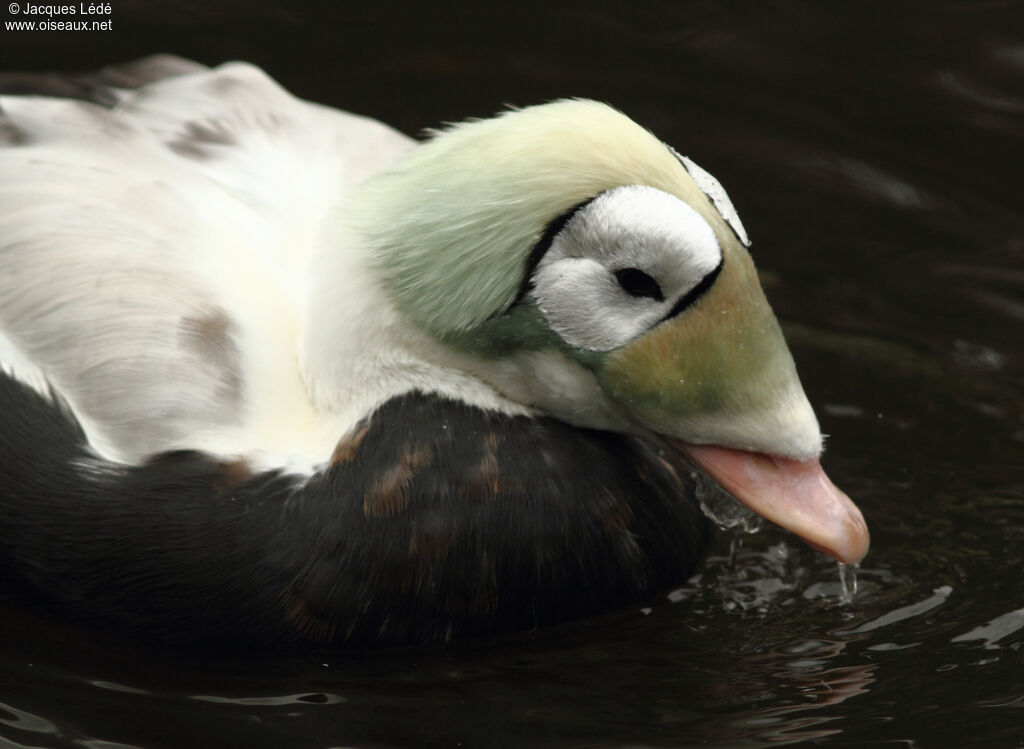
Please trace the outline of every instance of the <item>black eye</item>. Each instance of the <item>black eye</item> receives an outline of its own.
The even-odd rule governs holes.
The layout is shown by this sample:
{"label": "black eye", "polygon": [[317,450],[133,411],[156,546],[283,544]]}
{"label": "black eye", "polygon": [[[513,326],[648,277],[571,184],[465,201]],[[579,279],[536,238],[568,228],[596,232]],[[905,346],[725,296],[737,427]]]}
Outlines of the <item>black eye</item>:
{"label": "black eye", "polygon": [[615,271],[614,275],[622,289],[631,295],[637,297],[648,297],[660,302],[665,300],[662,291],[657,281],[645,272],[636,268],[626,268]]}

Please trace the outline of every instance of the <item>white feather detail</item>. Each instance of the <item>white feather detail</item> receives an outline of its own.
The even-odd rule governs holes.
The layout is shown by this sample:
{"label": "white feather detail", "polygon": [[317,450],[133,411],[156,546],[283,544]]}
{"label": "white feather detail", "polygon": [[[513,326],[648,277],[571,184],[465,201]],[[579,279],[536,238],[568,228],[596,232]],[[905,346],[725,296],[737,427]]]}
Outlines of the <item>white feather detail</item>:
{"label": "white feather detail", "polygon": [[751,242],[737,212],[726,191],[717,178],[702,168],[689,158],[680,154],[672,149],[702,192],[705,193],[745,247],[751,247]]}
{"label": "white feather detail", "polygon": [[469,404],[511,415],[531,414],[528,407],[505,398],[472,373],[477,361],[448,347],[400,316],[382,289],[372,267],[367,246],[353,235],[341,210],[325,223],[325,232],[347,251],[340,252],[324,244],[316,261],[317,272],[301,322],[300,362],[314,407],[321,413],[331,415],[337,423],[349,424],[368,413],[389,398],[412,389],[444,395]]}
{"label": "white feather detail", "polygon": [[0,97],[0,108],[9,131],[26,135],[0,150],[0,318],[11,349],[23,352],[15,367],[24,373],[28,361],[72,403],[79,420],[95,425],[96,447],[112,460],[134,462],[155,451],[177,448],[205,449],[224,454],[261,454],[265,465],[311,466],[326,459],[346,425],[312,407],[299,366],[299,324],[324,215],[360,180],[389,164],[413,142],[381,123],[296,100],[255,67],[232,64],[153,82],[136,90],[117,92],[119,103],[112,111],[90,103],[39,97]]}
{"label": "white feather detail", "polygon": [[10,338],[0,331],[0,372],[19,381],[30,388],[49,402],[53,402],[53,388],[46,376],[36,363],[30,360]]}
{"label": "white feather detail", "polygon": [[55,403],[57,398],[72,412],[84,434],[89,445],[94,451],[116,459],[122,459],[119,449],[104,434],[102,428],[80,412],[67,394],[60,391],[44,371],[21,350],[9,336],[0,330],[0,373],[12,378],[32,389],[49,403]]}

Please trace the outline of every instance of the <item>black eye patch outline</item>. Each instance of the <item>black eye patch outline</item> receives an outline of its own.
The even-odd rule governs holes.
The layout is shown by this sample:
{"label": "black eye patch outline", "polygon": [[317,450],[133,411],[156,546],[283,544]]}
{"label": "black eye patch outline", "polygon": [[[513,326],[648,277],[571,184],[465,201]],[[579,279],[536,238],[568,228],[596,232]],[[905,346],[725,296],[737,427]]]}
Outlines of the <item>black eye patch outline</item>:
{"label": "black eye patch outline", "polygon": [[681,298],[676,303],[662,320],[663,322],[676,316],[697,302],[711,287],[715,282],[720,274],[724,263],[724,255],[716,267],[707,274],[688,292]]}
{"label": "black eye patch outline", "polygon": [[[495,312],[490,319],[506,314],[518,306],[533,287],[533,277],[540,262],[551,246],[554,239],[577,213],[596,199],[600,195],[594,195],[571,208],[551,221],[538,241],[531,250],[524,268],[524,273],[516,296],[510,304],[503,309]],[[668,313],[662,318],[661,322],[671,319],[693,305],[713,285],[721,271],[724,261],[724,255],[716,267],[711,271],[676,303]],[[623,269],[637,271],[648,277],[657,289],[658,297],[647,294],[632,294],[636,296],[650,296],[660,301],[664,300],[663,293],[655,280],[639,269]],[[685,170],[685,165],[679,155],[671,146],[667,146],[683,167]],[[623,271],[616,271],[616,277],[620,284],[628,293],[632,293],[617,276]]]}
{"label": "black eye patch outline", "polygon": [[533,276],[541,260],[550,248],[554,239],[577,213],[596,199],[598,195],[595,195],[569,209],[569,210],[553,219],[547,226],[541,237],[532,249],[525,265],[524,273],[516,296],[512,302],[506,309],[510,309],[516,306],[530,290],[533,285]]}

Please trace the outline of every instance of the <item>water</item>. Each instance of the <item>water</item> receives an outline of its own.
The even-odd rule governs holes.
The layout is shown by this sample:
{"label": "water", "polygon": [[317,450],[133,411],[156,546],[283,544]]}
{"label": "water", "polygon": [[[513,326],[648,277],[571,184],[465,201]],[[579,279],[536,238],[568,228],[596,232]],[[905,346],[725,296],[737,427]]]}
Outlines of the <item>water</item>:
{"label": "water", "polygon": [[860,565],[848,565],[841,562],[837,563],[840,585],[840,592],[839,597],[842,602],[848,604],[852,604],[858,590],[858,585],[857,570]]}
{"label": "water", "polygon": [[[719,529],[725,531],[735,528],[740,528],[746,533],[756,533],[764,526],[763,518],[744,507],[705,474],[694,471],[691,475],[695,482],[696,496],[705,515],[715,523]],[[739,543],[739,537],[735,537],[734,544]]]}
{"label": "water", "polygon": [[190,4],[114,5],[110,35],[2,35],[3,67],[80,67],[165,49],[213,62],[229,57],[253,58],[298,93],[383,118],[407,130],[561,95],[585,95],[612,101],[713,172],[728,189],[754,242],[754,253],[829,441],[824,463],[834,481],[860,504],[872,529],[872,550],[857,572],[859,592],[845,603],[835,564],[776,529],[721,533],[698,575],[638,607],[563,627],[504,639],[406,651],[294,655],[169,653],[85,632],[5,602],[0,623],[0,746],[492,747],[865,746],[1024,746],[1024,398],[1021,329],[1024,318],[1024,231],[1020,179],[1024,166],[1024,10],[1018,2],[775,3],[672,2],[609,6],[521,5],[498,18],[477,8],[305,9],[262,2],[225,4],[220,11]]}

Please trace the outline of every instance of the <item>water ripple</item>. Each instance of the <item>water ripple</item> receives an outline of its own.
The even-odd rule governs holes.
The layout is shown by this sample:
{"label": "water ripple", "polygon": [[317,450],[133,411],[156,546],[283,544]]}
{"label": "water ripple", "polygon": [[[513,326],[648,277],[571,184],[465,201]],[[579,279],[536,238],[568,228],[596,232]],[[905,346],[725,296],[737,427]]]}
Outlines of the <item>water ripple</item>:
{"label": "water ripple", "polygon": [[893,610],[877,618],[851,629],[838,630],[836,634],[845,635],[866,633],[928,612],[944,604],[953,590],[952,586],[945,585],[935,589],[934,594],[925,600]]}
{"label": "water ripple", "polygon": [[986,649],[994,649],[1000,647],[995,643],[1024,628],[1024,607],[1004,614],[993,619],[986,624],[975,628],[966,633],[952,638],[951,642],[962,642],[978,640],[984,640]]}

